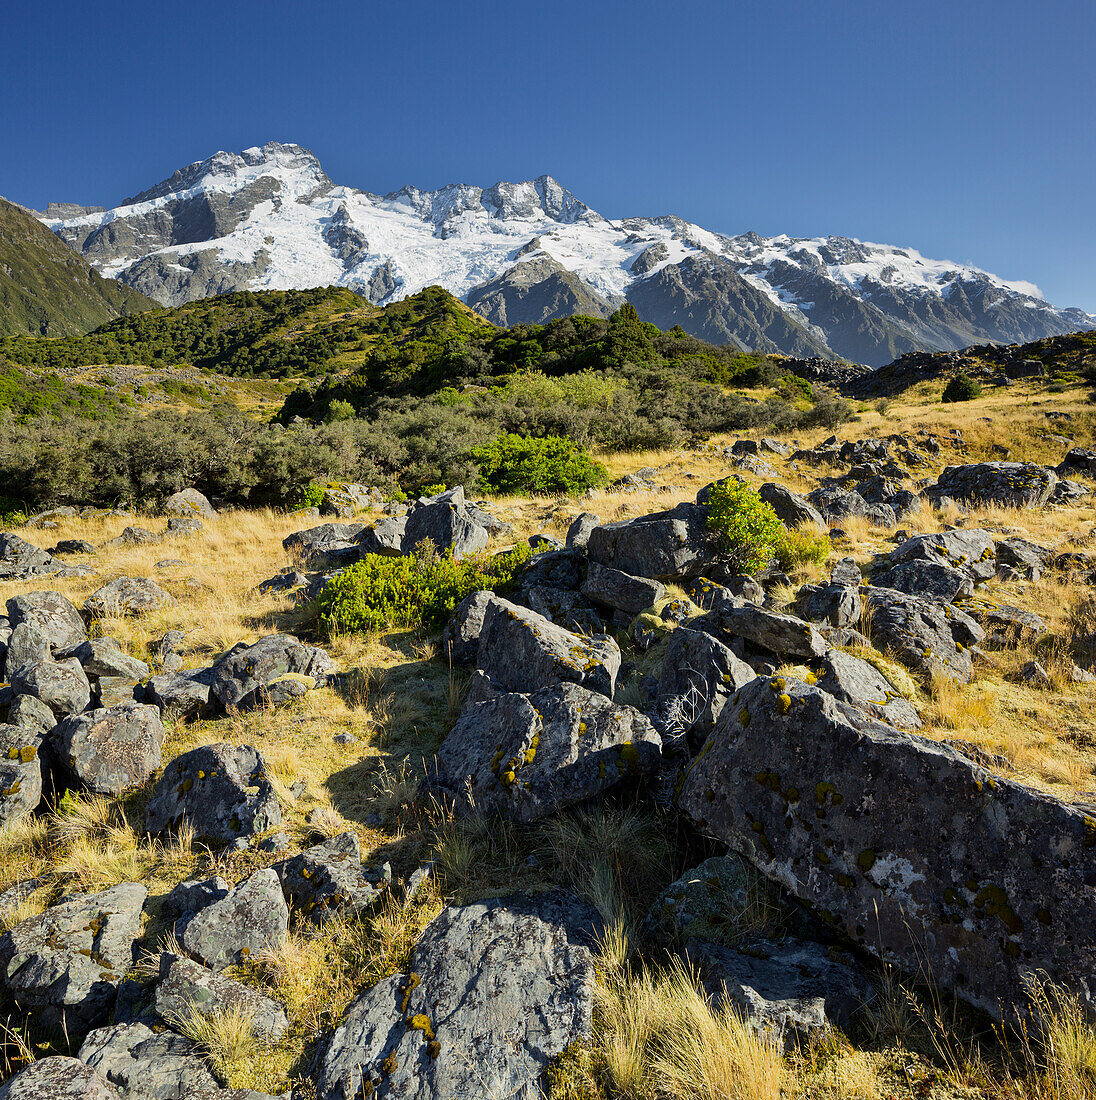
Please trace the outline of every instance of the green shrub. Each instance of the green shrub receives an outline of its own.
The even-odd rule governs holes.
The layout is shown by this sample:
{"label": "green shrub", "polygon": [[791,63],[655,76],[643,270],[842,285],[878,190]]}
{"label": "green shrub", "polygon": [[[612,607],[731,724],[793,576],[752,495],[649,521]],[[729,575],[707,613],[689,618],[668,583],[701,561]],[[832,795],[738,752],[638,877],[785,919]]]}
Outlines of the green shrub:
{"label": "green shrub", "polygon": [[426,539],[413,554],[396,558],[380,555],[368,555],[333,578],[325,585],[315,603],[321,625],[327,632],[375,632],[390,628],[424,628],[432,631],[440,629],[461,601],[475,591],[505,589],[516,573],[530,559],[531,551],[526,545],[499,555],[475,554],[456,562],[449,551],[439,556]]}
{"label": "green shrub", "polygon": [[569,438],[558,436],[532,438],[516,434],[503,434],[490,443],[470,449],[469,456],[480,466],[480,482],[486,490],[503,494],[528,493],[532,494],[563,493],[574,495],[604,484],[607,479],[606,468],[591,457],[585,449]]}
{"label": "green shrub", "polygon": [[979,383],[965,373],[960,372],[951,379],[943,391],[942,400],[947,403],[966,401],[979,397],[982,393],[982,389]]}
{"label": "green shrub", "polygon": [[28,516],[17,500],[4,496],[0,496],[0,528],[18,527],[26,524]]}
{"label": "green shrub", "polygon": [[734,564],[743,572],[752,574],[760,570],[773,558],[787,531],[770,505],[763,501],[755,489],[731,476],[712,485],[708,503],[708,527],[719,536],[722,545]]}
{"label": "green shrub", "polygon": [[356,415],[354,407],[349,401],[335,399],[331,402],[326,417],[324,418],[326,423],[335,423],[353,419]]}
{"label": "green shrub", "polygon": [[789,529],[780,538],[775,548],[775,555],[781,569],[788,573],[806,564],[822,565],[829,555],[831,547],[829,539],[820,533],[809,529]]}
{"label": "green shrub", "polygon": [[324,502],[326,491],[323,485],[313,483],[302,487],[294,496],[293,508],[301,508],[320,507]]}

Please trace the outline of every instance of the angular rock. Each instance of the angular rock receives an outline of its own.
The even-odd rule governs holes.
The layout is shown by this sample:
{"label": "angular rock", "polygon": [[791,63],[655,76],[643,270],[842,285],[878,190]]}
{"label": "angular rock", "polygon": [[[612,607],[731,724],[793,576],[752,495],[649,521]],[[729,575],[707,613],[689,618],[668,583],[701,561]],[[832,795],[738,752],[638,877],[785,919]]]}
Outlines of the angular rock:
{"label": "angular rock", "polygon": [[166,516],[175,516],[209,518],[214,518],[217,514],[207,498],[197,490],[192,488],[185,488],[171,495],[164,502],[160,513]]}
{"label": "angular rock", "polygon": [[356,833],[347,832],[314,846],[299,854],[273,864],[291,910],[320,926],[341,911],[359,915],[366,911],[385,893],[391,882],[391,869],[387,863],[379,868],[362,867],[359,842]]}
{"label": "angular rock", "polygon": [[176,757],[167,767],[156,785],[146,811],[146,829],[151,834],[162,834],[178,828],[185,821],[194,829],[195,837],[205,842],[226,844],[276,828],[282,822],[279,803],[267,776],[265,762],[259,752],[251,746],[234,746],[224,743],[202,746]]}
{"label": "angular rock", "polygon": [[893,684],[869,662],[834,648],[822,660],[822,674],[817,681],[817,686],[840,702],[850,704],[871,717],[900,729],[913,730],[921,728],[922,723],[916,709],[895,689]]}
{"label": "angular rock", "polygon": [[64,719],[51,732],[50,741],[63,776],[73,784],[99,794],[117,796],[145,782],[160,766],[164,731],[158,707],[135,703],[96,710]]}
{"label": "angular rock", "polygon": [[907,539],[896,547],[888,556],[888,563],[891,567],[909,562],[920,561],[935,563],[965,572],[974,582],[990,579],[995,573],[995,546],[993,536],[984,530],[972,528],[954,530],[941,533],[916,535]]}
{"label": "angular rock", "polygon": [[999,578],[1012,579],[1020,578],[1033,581],[1039,579],[1051,555],[1050,549],[1019,538],[1012,538],[998,542],[996,548],[996,571]]}
{"label": "angular rock", "polygon": [[512,598],[543,617],[571,632],[582,635],[594,635],[606,633],[606,625],[602,615],[584,598],[578,593],[568,589],[545,587],[523,588]]}
{"label": "angular rock", "polygon": [[108,541],[106,546],[124,546],[157,544],[163,541],[164,537],[162,534],[156,534],[144,528],[133,526],[126,526],[120,535]]}
{"label": "angular rock", "polygon": [[935,485],[926,491],[928,496],[946,496],[968,504],[999,504],[1017,507],[1041,507],[1048,502],[1058,483],[1058,476],[1052,468],[1030,463],[1000,462],[987,462],[944,468]]}
{"label": "angular rock", "polygon": [[1040,972],[1088,1000],[1096,967],[1096,930],[1088,916],[1096,903],[1096,821],[1085,810],[992,774],[948,746],[867,720],[854,721],[821,689],[792,683],[783,692],[761,679],[742,689],[684,779],[678,803],[704,833],[722,840],[833,923],[844,936],[913,973],[931,972],[936,983],[997,1017],[1023,1010],[1028,976]]}
{"label": "angular rock", "polygon": [[735,853],[713,857],[688,870],[665,890],[649,909],[644,922],[644,933],[672,945],[692,938],[711,939],[729,930],[734,931],[736,919],[748,911],[751,901],[751,879],[756,877],[748,863]]}
{"label": "angular rock", "polygon": [[852,516],[863,517],[876,526],[885,527],[894,527],[897,521],[894,510],[887,505],[871,504],[857,492],[831,485],[812,491],[807,499],[824,517],[827,522],[840,520]]}
{"label": "angular rock", "polygon": [[355,540],[362,554],[379,554],[387,556],[399,556],[402,552],[402,546],[406,532],[407,516],[388,516],[378,520],[360,533]]}
{"label": "angular rock", "polygon": [[906,593],[939,603],[950,603],[957,599],[971,597],[974,592],[974,584],[968,572],[941,563],[922,560],[909,560],[893,566],[885,571],[871,573],[872,584]]}
{"label": "angular rock", "polygon": [[458,1097],[506,1097],[512,1100],[538,1100],[544,1094],[542,1077],[549,1062],[574,1043],[590,1040],[594,981],[592,945],[602,925],[591,907],[569,895],[555,893],[532,897],[519,896],[445,909],[425,930],[412,953],[410,973],[385,979],[357,998],[330,1040],[316,1077],[318,1100],[356,1100],[364,1090],[390,1095],[447,1100]]}
{"label": "angular rock", "polygon": [[1082,448],[1073,448],[1066,455],[1056,469],[1058,476],[1063,478],[1079,474],[1091,477],[1096,477],[1096,451]]}
{"label": "angular rock", "polygon": [[51,1056],[37,1060],[0,1086],[0,1100],[122,1100],[119,1094],[106,1078],[92,1067],[77,1059],[63,1056]]}
{"label": "angular rock", "polygon": [[590,533],[587,549],[589,560],[634,576],[667,580],[702,573],[706,564],[716,559],[718,552],[716,541],[708,530],[706,508],[685,502],[671,510],[599,526]]}
{"label": "angular rock", "polygon": [[739,607],[722,604],[693,622],[693,628],[707,631],[729,643],[735,638],[743,638],[765,650],[778,656],[819,657],[824,655],[830,646],[813,626],[794,616],[769,611],[752,604],[745,604]]}
{"label": "angular rock", "polygon": [[586,562],[581,550],[569,549],[561,551],[550,551],[535,556],[525,567],[516,579],[517,591],[523,591],[535,587],[547,587],[578,591],[586,573]]}
{"label": "angular rock", "polygon": [[276,873],[271,867],[256,872],[235,887],[223,898],[204,907],[188,922],[182,936],[182,945],[187,951],[213,970],[220,971],[244,961],[251,956],[277,947],[284,943],[288,929],[289,911]]}
{"label": "angular rock", "polygon": [[316,527],[293,533],[282,540],[283,549],[304,568],[326,570],[353,563],[361,558],[361,550],[355,541],[367,525],[363,523],[349,523],[345,524],[327,523]]}
{"label": "angular rock", "polygon": [[222,1091],[206,1062],[200,1044],[170,1031],[155,1033],[142,1023],[121,1023],[91,1031],[78,1051],[81,1061],[103,1075],[119,1092],[123,1100],[209,1100]]}
{"label": "angular rock", "polygon": [[837,627],[847,627],[859,621],[862,607],[858,588],[854,585],[836,584],[802,585],[797,592],[794,606],[798,615],[808,622],[823,623]]}
{"label": "angular rock", "polygon": [[257,591],[261,594],[287,592],[304,586],[309,582],[306,575],[295,570],[289,569],[261,582],[257,587]]}
{"label": "angular rock", "polygon": [[472,593],[456,606],[442,634],[442,657],[458,665],[466,666],[475,664],[486,608],[495,597],[493,593],[485,590]]}
{"label": "angular rock", "polygon": [[1047,632],[1046,624],[1037,614],[1010,605],[998,603],[987,598],[964,599],[956,605],[957,609],[972,617],[987,633],[987,641],[999,646],[1015,645],[1018,640],[1028,641],[1041,636]]}
{"label": "angular rock", "polygon": [[161,907],[161,915],[164,920],[172,922],[172,929],[177,939],[181,936],[188,922],[204,907],[227,896],[230,889],[229,883],[218,875],[204,880],[189,880],[175,886],[164,900]]}
{"label": "angular rock", "polygon": [[585,549],[589,541],[590,534],[601,522],[600,518],[593,513],[583,512],[570,524],[566,536],[565,544],[568,549]]}
{"label": "angular rock", "polygon": [[455,561],[486,547],[490,537],[489,531],[465,505],[463,488],[459,486],[435,497],[424,499],[408,514],[402,545],[403,552],[410,554],[423,539],[430,539],[438,552],[451,551]]}
{"label": "angular rock", "polygon": [[95,553],[95,546],[91,543],[85,540],[75,539],[60,540],[50,551],[50,553],[56,555],[60,554],[64,555],[73,554],[91,554]]}
{"label": "angular rock", "polygon": [[719,640],[700,630],[680,627],[672,632],[667,643],[658,683],[657,714],[669,733],[698,733],[706,735],[715,724],[728,698],[755,675],[752,669]]}
{"label": "angular rock", "polygon": [[225,708],[246,709],[264,704],[276,681],[297,677],[309,681],[308,686],[322,686],[333,666],[330,657],[323,649],[305,644],[290,635],[274,634],[260,638],[255,644],[233,650],[214,665],[211,674],[210,693]]}
{"label": "angular rock", "polygon": [[608,698],[574,684],[564,682],[529,694],[503,693],[485,701],[468,704],[437,754],[442,783],[459,796],[469,791],[479,811],[500,813],[523,822],[534,821],[607,790],[627,777],[648,775],[658,767],[661,741],[648,719],[631,707],[614,705]]}
{"label": "angular rock", "polygon": [[48,661],[52,659],[52,648],[48,638],[34,625],[24,622],[14,627],[8,640],[7,650],[4,656],[4,667],[6,671],[6,677],[9,681],[18,670],[41,661]]}
{"label": "angular rock", "polygon": [[574,682],[607,696],[613,695],[621,658],[618,644],[609,636],[582,637],[572,633],[527,609],[496,596],[486,607],[479,643],[477,666],[502,690],[527,692],[560,682]]}
{"label": "angular rock", "polygon": [[8,532],[0,532],[0,580],[22,580],[34,575],[56,573],[61,567],[61,563],[54,561],[50,554],[15,535]]}
{"label": "angular rock", "polygon": [[9,598],[7,602],[7,616],[13,629],[24,623],[31,625],[46,637],[54,651],[58,651],[75,647],[87,638],[87,632],[80,614],[67,598],[56,591],[25,593]]}
{"label": "angular rock", "polygon": [[43,660],[16,670],[11,677],[12,690],[17,695],[32,695],[50,708],[57,718],[80,713],[88,706],[91,696],[90,684],[78,660],[73,658],[62,661]]}
{"label": "angular rock", "polygon": [[778,518],[789,528],[796,528],[810,524],[825,528],[826,522],[821,512],[805,498],[794,493],[781,484],[768,482],[761,485],[758,491],[761,499],[772,507]]}
{"label": "angular rock", "polygon": [[0,726],[0,826],[28,817],[40,804],[43,792],[42,770],[38,752],[40,737],[38,730],[7,724]]}
{"label": "angular rock", "polygon": [[159,609],[171,600],[170,594],[150,578],[136,577],[119,577],[98,589],[84,602],[84,610],[88,615],[98,618],[106,617],[137,616]]}
{"label": "angular rock", "polygon": [[9,709],[7,721],[9,725],[24,727],[43,733],[53,728],[56,723],[56,717],[48,706],[39,699],[31,695],[20,695],[15,697]]}
{"label": "angular rock", "polygon": [[97,893],[72,895],[43,914],[20,923],[0,937],[0,980],[20,1009],[36,1014],[45,1028],[63,1030],[75,1040],[105,1021],[115,998],[117,985],[133,962],[133,945],[140,931],[140,918],[147,891],[143,884],[125,883]]}
{"label": "angular rock", "polygon": [[168,673],[151,677],[145,688],[145,699],[159,706],[162,711],[182,717],[192,717],[202,715],[210,705],[213,669],[203,668]]}
{"label": "angular rock", "polygon": [[666,587],[660,582],[630,575],[626,573],[591,562],[586,579],[581,587],[582,594],[595,603],[619,610],[633,617],[664,597]]}
{"label": "angular rock", "polygon": [[150,675],[151,669],[146,663],[125,653],[114,638],[105,637],[92,639],[82,643],[69,655],[76,657],[89,677],[126,677],[134,681],[142,680]]}

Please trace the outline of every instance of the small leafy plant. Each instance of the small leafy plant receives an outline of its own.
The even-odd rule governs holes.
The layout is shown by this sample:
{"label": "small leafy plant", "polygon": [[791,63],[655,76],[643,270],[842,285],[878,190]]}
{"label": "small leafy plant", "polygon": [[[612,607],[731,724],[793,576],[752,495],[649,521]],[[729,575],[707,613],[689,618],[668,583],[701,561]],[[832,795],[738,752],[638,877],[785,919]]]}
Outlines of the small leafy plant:
{"label": "small leafy plant", "polygon": [[942,397],[943,402],[948,403],[967,401],[977,398],[982,395],[982,388],[978,382],[965,373],[961,372],[953,377],[944,389]]}
{"label": "small leafy plant", "polygon": [[719,538],[723,548],[737,568],[746,573],[756,573],[771,561],[788,532],[770,505],[763,501],[755,489],[733,477],[724,479],[711,486],[708,504],[708,526]]}
{"label": "small leafy plant", "polygon": [[501,435],[492,442],[471,449],[469,456],[480,466],[480,484],[488,491],[503,494],[527,493],[532,494],[564,493],[574,495],[604,484],[607,479],[607,469],[574,440],[561,436],[530,437],[510,433]]}

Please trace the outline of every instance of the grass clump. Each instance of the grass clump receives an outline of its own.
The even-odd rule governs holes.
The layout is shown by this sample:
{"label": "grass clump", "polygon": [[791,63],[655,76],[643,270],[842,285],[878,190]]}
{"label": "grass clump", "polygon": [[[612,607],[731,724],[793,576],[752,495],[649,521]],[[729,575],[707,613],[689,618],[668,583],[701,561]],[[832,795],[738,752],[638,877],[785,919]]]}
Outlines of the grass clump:
{"label": "grass clump", "polygon": [[534,438],[507,432],[490,443],[473,448],[469,455],[479,464],[481,485],[489,491],[502,494],[547,494],[562,493],[573,496],[605,484],[608,475],[605,466],[592,458],[585,448],[569,438],[552,435]]}
{"label": "grass clump", "polygon": [[823,565],[828,558],[831,547],[829,539],[819,532],[808,528],[787,529],[780,538],[775,548],[775,555],[782,571],[789,573],[808,565]]}
{"label": "grass clump", "polygon": [[531,550],[524,546],[493,556],[478,554],[456,561],[450,552],[440,555],[424,540],[414,554],[395,558],[369,554],[326,584],[316,602],[319,621],[327,632],[376,632],[389,628],[440,629],[458,604],[474,591],[504,589],[531,556]]}
{"label": "grass clump", "polygon": [[782,542],[789,534],[770,505],[763,501],[756,490],[732,476],[711,485],[708,506],[708,528],[718,536],[725,551],[742,573],[756,573],[771,561]]}

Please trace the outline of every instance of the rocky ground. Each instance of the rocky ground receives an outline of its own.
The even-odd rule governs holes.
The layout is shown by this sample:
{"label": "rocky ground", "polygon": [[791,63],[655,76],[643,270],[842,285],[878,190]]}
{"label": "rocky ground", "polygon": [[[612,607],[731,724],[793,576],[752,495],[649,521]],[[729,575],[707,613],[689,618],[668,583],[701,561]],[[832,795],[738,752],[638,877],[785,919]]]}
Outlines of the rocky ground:
{"label": "rocky ground", "polygon": [[[1096,1087],[1096,1038],[1087,1022],[1096,971],[1096,590],[1096,415],[1079,387],[1049,395],[1028,379],[968,406],[893,402],[828,438],[714,440],[703,449],[616,459],[613,487],[580,500],[468,500],[460,491],[408,506],[352,489],[331,492],[322,515],[222,512],[185,493],[154,517],[69,509],[0,536],[5,725],[0,723],[0,986],[3,998],[3,1097],[430,1097],[1090,1097]],[[508,593],[469,596],[440,638],[413,631],[319,636],[308,603],[330,574],[368,553],[407,554],[423,536],[460,554],[532,541],[536,554]],[[707,485],[733,473],[755,486],[800,538],[801,553],[752,577],[735,572],[707,528]]]}

